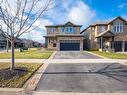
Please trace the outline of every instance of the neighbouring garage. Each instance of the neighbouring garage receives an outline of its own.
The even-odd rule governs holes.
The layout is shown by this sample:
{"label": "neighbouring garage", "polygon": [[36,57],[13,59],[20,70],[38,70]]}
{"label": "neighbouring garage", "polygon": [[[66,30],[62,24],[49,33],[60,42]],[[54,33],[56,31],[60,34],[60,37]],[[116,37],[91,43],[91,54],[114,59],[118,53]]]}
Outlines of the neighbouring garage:
{"label": "neighbouring garage", "polygon": [[80,41],[68,40],[70,41],[66,40],[68,41],[64,40],[66,41],[60,41],[60,49],[61,51],[65,51],[70,50],[68,51],[72,50],[79,51],[80,49]]}

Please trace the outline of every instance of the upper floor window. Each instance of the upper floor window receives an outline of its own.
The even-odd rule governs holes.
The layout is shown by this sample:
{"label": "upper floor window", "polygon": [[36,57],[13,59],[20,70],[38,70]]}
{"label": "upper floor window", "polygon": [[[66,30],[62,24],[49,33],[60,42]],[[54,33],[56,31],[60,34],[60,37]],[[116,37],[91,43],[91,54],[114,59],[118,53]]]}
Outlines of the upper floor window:
{"label": "upper floor window", "polygon": [[114,32],[118,32],[119,34],[119,32],[123,32],[123,25],[124,27],[123,23],[115,23],[113,26],[113,30]]}
{"label": "upper floor window", "polygon": [[73,27],[62,27],[61,30],[63,32],[71,32],[69,33],[74,32],[75,32],[75,28]]}
{"label": "upper floor window", "polygon": [[55,32],[56,30],[56,28],[50,28],[50,32]]}
{"label": "upper floor window", "polygon": [[105,27],[104,26],[100,26],[99,29],[100,32],[104,32],[105,31]]}

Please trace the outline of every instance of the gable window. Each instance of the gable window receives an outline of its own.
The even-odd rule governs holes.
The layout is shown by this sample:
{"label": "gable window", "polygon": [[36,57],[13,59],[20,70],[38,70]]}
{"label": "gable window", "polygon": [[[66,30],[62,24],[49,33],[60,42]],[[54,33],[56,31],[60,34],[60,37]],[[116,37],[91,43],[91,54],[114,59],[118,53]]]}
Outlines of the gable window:
{"label": "gable window", "polygon": [[115,23],[113,27],[113,31],[117,33],[123,32],[123,25],[124,27],[123,23]]}

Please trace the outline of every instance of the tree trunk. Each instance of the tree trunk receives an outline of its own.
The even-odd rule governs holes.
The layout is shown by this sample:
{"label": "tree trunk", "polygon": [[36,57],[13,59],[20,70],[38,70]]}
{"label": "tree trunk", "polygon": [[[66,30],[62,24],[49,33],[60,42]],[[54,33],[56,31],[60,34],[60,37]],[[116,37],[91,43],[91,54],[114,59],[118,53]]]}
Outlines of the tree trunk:
{"label": "tree trunk", "polygon": [[14,42],[16,41],[12,40],[11,43],[11,59],[10,70],[13,70],[14,68],[15,61],[14,54]]}
{"label": "tree trunk", "polygon": [[7,40],[6,51],[7,53],[9,49],[9,42],[7,38]]}

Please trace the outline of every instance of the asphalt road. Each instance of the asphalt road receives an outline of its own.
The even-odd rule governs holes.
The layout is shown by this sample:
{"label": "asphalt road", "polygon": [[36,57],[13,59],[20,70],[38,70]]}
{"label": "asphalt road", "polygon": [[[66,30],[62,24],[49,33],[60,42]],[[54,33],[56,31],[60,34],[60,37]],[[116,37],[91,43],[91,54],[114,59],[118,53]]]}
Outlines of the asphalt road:
{"label": "asphalt road", "polygon": [[92,92],[96,93],[121,92],[127,92],[127,67],[123,65],[116,63],[88,63],[90,64],[84,63],[64,63],[66,64],[60,63],[53,63],[49,65],[44,74],[41,78],[39,82],[36,90],[46,92],[44,91],[62,92],[83,92],[88,93],[86,92],[92,93]]}
{"label": "asphalt road", "polygon": [[58,51],[54,57],[54,59],[103,59],[99,57],[88,53],[83,51]]}

